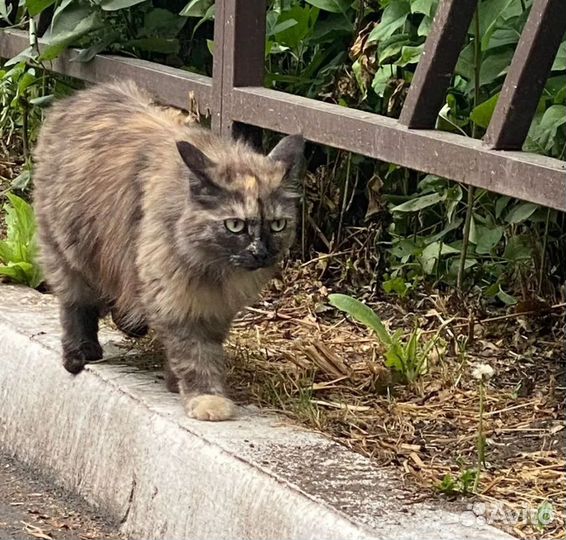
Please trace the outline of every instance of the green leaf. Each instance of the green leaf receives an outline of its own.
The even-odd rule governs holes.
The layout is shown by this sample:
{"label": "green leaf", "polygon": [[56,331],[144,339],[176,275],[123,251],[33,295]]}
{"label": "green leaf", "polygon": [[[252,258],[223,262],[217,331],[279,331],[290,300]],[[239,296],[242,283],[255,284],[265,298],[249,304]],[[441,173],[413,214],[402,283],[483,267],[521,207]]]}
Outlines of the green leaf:
{"label": "green leaf", "polygon": [[437,260],[444,255],[450,255],[458,253],[460,251],[442,242],[433,242],[426,246],[422,253],[418,258],[422,266],[424,272],[429,275],[433,272]]}
{"label": "green leaf", "polygon": [[214,0],[192,0],[186,4],[186,5],[180,13],[181,16],[188,17],[203,17],[209,9],[213,4]]}
{"label": "green leaf", "polygon": [[25,5],[27,9],[30,16],[34,17],[39,14],[45,9],[55,3],[56,0],[26,0]]}
{"label": "green leaf", "polygon": [[438,3],[437,0],[411,0],[410,7],[412,13],[418,13],[423,14],[428,17],[432,17],[436,9]]}
{"label": "green leaf", "polygon": [[387,280],[383,282],[382,286],[384,290],[387,294],[394,293],[398,294],[403,299],[407,294],[409,287],[404,278],[400,276]]}
{"label": "green leaf", "polygon": [[503,236],[504,228],[500,226],[498,226],[491,228],[480,225],[476,225],[476,254],[490,254],[493,249],[499,244]]}
{"label": "green leaf", "polygon": [[425,16],[422,20],[417,30],[417,35],[421,37],[427,37],[431,31],[433,19],[434,18]]}
{"label": "green leaf", "polygon": [[25,49],[21,52],[12,58],[3,63],[4,67],[8,67],[17,65],[21,62],[24,62],[36,58],[36,50],[31,46]]}
{"label": "green leaf", "polygon": [[486,0],[481,3],[479,11],[480,23],[480,34],[482,37],[481,46],[483,51],[488,49],[490,40],[493,33],[498,26],[502,21],[521,14],[522,10],[520,0]]}
{"label": "green leaf", "polygon": [[352,23],[342,15],[329,14],[323,20],[317,20],[309,39],[317,43],[323,43],[329,40],[334,41],[338,36],[342,35],[342,36],[350,34],[352,31]]}
{"label": "green leaf", "polygon": [[25,190],[29,186],[31,179],[31,171],[27,168],[22,170],[22,171],[16,178],[11,181],[11,188],[18,190]]}
{"label": "green leaf", "polygon": [[71,59],[71,62],[75,62],[86,63],[90,61],[98,54],[102,52],[108,48],[108,46],[120,39],[120,32],[116,31],[112,31],[98,41],[98,42],[85,49],[81,49],[79,53]]}
{"label": "green leaf", "polygon": [[529,218],[537,209],[539,207],[535,204],[531,203],[523,203],[514,207],[509,213],[506,217],[506,221],[510,224],[517,224],[522,222]]}
{"label": "green leaf", "polygon": [[0,274],[18,283],[23,283],[35,287],[41,283],[41,274],[39,268],[35,262],[35,220],[32,207],[25,201],[12,193],[7,193],[8,202],[4,205],[6,230],[6,239],[0,242],[0,262],[4,263],[0,268]]}
{"label": "green leaf", "polygon": [[497,93],[482,103],[475,107],[472,111],[470,115],[470,119],[477,125],[483,128],[487,128],[489,124],[500,95],[501,94]]}
{"label": "green leaf", "polygon": [[268,29],[267,34],[268,37],[272,37],[277,35],[277,34],[286,30],[298,24],[296,20],[292,19],[288,19],[274,25],[273,29]]}
{"label": "green leaf", "polygon": [[444,200],[446,194],[434,193],[433,194],[425,195],[420,197],[416,197],[392,208],[391,209],[392,212],[415,212],[434,205]]}
{"label": "green leaf", "polygon": [[114,11],[132,7],[148,0],[101,0],[100,5],[101,8],[106,11]]}
{"label": "green leaf", "polygon": [[402,67],[412,64],[418,63],[423,51],[424,47],[424,43],[416,46],[403,46],[401,53],[401,57],[397,64]]}
{"label": "green leaf", "polygon": [[30,99],[29,102],[31,104],[38,107],[45,107],[49,105],[53,102],[54,98],[54,94],[46,94],[48,95],[39,96],[35,98]]}
{"label": "green leaf", "polygon": [[379,317],[373,310],[358,300],[349,296],[341,294],[329,294],[329,303],[334,307],[346,313],[359,322],[365,325],[369,328],[374,331],[377,336],[384,345],[391,345],[391,337],[389,333]]}
{"label": "green leaf", "polygon": [[495,206],[495,215],[498,220],[502,214],[503,211],[508,205],[511,200],[511,198],[507,196],[500,196],[499,198],[498,196]]}
{"label": "green leaf", "polygon": [[32,265],[28,263],[11,263],[7,265],[0,265],[0,275],[9,278],[12,282],[20,284],[26,284],[30,283],[31,279],[31,275]]}
{"label": "green leaf", "polygon": [[561,71],[566,70],[566,41],[563,41],[560,45],[559,49],[552,66],[552,71]]}
{"label": "green leaf", "polygon": [[397,59],[405,45],[411,43],[409,34],[403,33],[405,34],[396,34],[380,42],[378,52],[379,66],[393,59]]}
{"label": "green leaf", "polygon": [[552,148],[555,139],[557,135],[558,129],[566,123],[566,106],[562,105],[551,105],[544,113],[539,123],[532,131],[531,136],[544,150],[548,151]]}
{"label": "green leaf", "polygon": [[517,304],[517,299],[504,291],[500,288],[499,287],[499,292],[496,294],[497,298],[498,298],[507,305],[512,305]]}
{"label": "green leaf", "polygon": [[[94,30],[99,28],[104,24],[98,12],[93,12],[79,21],[74,28],[56,33],[52,33],[47,40],[48,46],[41,52],[40,59],[43,61],[51,61],[58,57],[66,48],[74,43],[77,39]],[[72,16],[74,20],[76,14],[71,12],[66,12],[61,15],[59,26],[64,27],[66,22],[66,16]]]}
{"label": "green leaf", "polygon": [[6,5],[6,0],[0,0],[0,18],[2,18],[9,25],[11,25],[11,20],[10,22],[9,16],[11,13],[13,8],[12,4]]}
{"label": "green leaf", "polygon": [[445,201],[446,211],[446,216],[449,223],[451,223],[454,217],[458,205],[462,199],[463,195],[462,189],[460,185],[455,184],[446,190],[446,197]]}
{"label": "green leaf", "polygon": [[384,64],[379,67],[376,73],[372,82],[372,89],[378,96],[383,97],[386,88],[390,81],[395,77],[396,71],[396,67],[392,64]]}
{"label": "green leaf", "polygon": [[518,235],[510,238],[505,250],[503,257],[509,261],[518,262],[530,259],[532,256],[532,250],[531,241],[529,237],[525,235]]}
{"label": "green leaf", "polygon": [[143,32],[145,36],[152,37],[167,38],[171,39],[176,37],[187,22],[186,18],[175,14],[166,9],[155,8],[145,14],[144,17]]}
{"label": "green leaf", "polygon": [[388,4],[384,9],[380,23],[374,28],[368,37],[368,42],[373,42],[380,41],[393,35],[395,32],[403,27],[411,10],[409,0],[397,0]]}
{"label": "green leaf", "polygon": [[314,23],[311,17],[311,12],[315,9],[308,6],[303,7],[296,5],[291,8],[281,13],[277,20],[277,25],[280,25],[289,20],[293,20],[295,24],[279,31],[276,38],[279,43],[287,46],[296,51],[310,33]]}
{"label": "green leaf", "polygon": [[306,0],[307,3],[312,5],[324,11],[335,13],[346,13],[351,6],[351,2],[347,0]]}
{"label": "green leaf", "polygon": [[4,240],[0,240],[0,262],[7,263],[15,259],[14,252],[10,243]]}
{"label": "green leaf", "polygon": [[[506,74],[509,68],[514,51],[512,48],[506,48],[499,52],[488,55],[482,63],[480,71],[480,86],[482,86],[493,83],[497,79]],[[470,87],[473,88],[473,82]]]}

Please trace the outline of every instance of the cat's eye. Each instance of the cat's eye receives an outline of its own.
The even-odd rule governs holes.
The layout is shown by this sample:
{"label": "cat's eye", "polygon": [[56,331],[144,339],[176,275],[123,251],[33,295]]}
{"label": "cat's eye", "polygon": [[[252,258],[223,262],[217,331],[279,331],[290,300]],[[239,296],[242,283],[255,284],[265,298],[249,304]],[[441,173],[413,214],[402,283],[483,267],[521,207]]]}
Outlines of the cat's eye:
{"label": "cat's eye", "polygon": [[284,230],[287,224],[287,220],[285,219],[272,220],[270,226],[272,231],[275,232],[280,232]]}
{"label": "cat's eye", "polygon": [[245,228],[245,221],[241,219],[234,218],[230,218],[225,220],[224,222],[226,229],[232,233],[237,234],[242,233]]}

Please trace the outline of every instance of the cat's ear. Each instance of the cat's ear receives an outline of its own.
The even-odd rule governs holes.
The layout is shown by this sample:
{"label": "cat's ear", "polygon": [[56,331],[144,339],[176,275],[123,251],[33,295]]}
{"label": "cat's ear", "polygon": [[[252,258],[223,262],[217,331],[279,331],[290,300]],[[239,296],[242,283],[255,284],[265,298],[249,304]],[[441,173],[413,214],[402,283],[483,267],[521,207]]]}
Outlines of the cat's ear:
{"label": "cat's ear", "polygon": [[193,174],[190,180],[190,188],[191,192],[194,197],[213,197],[220,189],[211,178],[210,173],[214,166],[214,162],[207,157],[202,151],[192,144],[186,141],[177,141],[176,146],[184,162]]}
{"label": "cat's ear", "polygon": [[302,164],[304,149],[304,137],[300,134],[285,136],[273,149],[267,156],[271,159],[279,162],[284,165],[286,173],[286,177],[293,177],[297,175]]}
{"label": "cat's ear", "polygon": [[206,177],[210,179],[208,175],[210,170],[214,165],[213,163],[202,151],[192,144],[186,141],[177,141],[176,144],[178,150],[184,162],[193,173],[199,177]]}

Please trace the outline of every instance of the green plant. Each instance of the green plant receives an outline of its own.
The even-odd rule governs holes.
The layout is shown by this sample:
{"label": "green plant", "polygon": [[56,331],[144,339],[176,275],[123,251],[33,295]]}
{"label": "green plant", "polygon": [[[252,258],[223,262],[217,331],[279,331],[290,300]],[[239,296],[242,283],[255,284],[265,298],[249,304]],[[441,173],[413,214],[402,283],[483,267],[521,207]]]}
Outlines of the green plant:
{"label": "green plant", "polygon": [[429,356],[440,339],[440,333],[444,326],[441,327],[434,337],[424,342],[422,331],[416,326],[407,339],[403,339],[404,329],[399,329],[392,334],[388,331],[376,312],[360,301],[347,295],[339,294],[329,294],[329,301],[332,306],[344,312],[373,331],[385,348],[386,365],[399,373],[405,382],[411,383],[427,371],[427,365]]}
{"label": "green plant", "polygon": [[449,496],[453,496],[458,494],[463,495],[467,495],[473,492],[473,487],[477,473],[472,469],[463,469],[456,478],[449,473],[445,475],[442,481],[436,488],[439,492]]}
{"label": "green plant", "polygon": [[0,240],[0,275],[13,282],[27,285],[34,288],[39,286],[42,281],[41,271],[35,260],[36,250],[35,238],[36,230],[36,224],[32,208],[27,202],[13,194],[8,194],[8,203],[4,204],[6,231],[6,240]]}
{"label": "green plant", "polygon": [[[566,262],[561,255],[566,247],[566,217],[558,212],[415,172],[332,149],[310,147],[309,164],[316,177],[304,186],[302,250],[339,252],[364,243],[367,261],[347,259],[337,279],[363,278],[380,279],[372,265],[379,261],[388,275],[382,285],[387,292],[408,301],[421,284],[479,292],[486,301],[510,305],[530,296],[557,294],[566,272]],[[265,85],[282,91],[394,117],[399,115],[438,5],[438,0],[378,0],[371,2],[351,2],[344,0],[269,0],[266,14]],[[17,26],[30,29],[30,46],[0,71],[0,126],[9,143],[16,132],[25,146],[32,146],[35,128],[41,118],[41,105],[65,89],[44,76],[43,65],[71,46],[82,50],[73,60],[87,63],[98,52],[130,55],[210,75],[212,67],[214,4],[213,0],[22,0],[17,11]],[[470,137],[481,137],[488,125],[501,92],[501,87],[533,0],[480,0],[436,127]],[[526,150],[563,159],[566,151],[566,41],[562,42],[525,144]],[[32,19],[48,9],[54,10],[51,24],[43,37],[47,45],[38,48]],[[24,188],[30,177],[29,159],[14,186]],[[372,236],[358,243],[354,230]],[[0,1],[0,16],[7,15]],[[388,236],[377,229],[388,227]]]}

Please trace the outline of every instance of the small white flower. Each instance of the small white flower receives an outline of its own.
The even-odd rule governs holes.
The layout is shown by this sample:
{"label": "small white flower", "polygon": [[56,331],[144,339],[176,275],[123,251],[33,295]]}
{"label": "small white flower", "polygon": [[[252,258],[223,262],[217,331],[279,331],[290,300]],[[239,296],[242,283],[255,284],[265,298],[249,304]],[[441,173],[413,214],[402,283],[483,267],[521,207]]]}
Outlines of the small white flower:
{"label": "small white flower", "polygon": [[474,368],[472,372],[472,376],[476,379],[485,381],[490,379],[494,374],[494,369],[490,365],[486,364],[477,364],[475,368]]}

